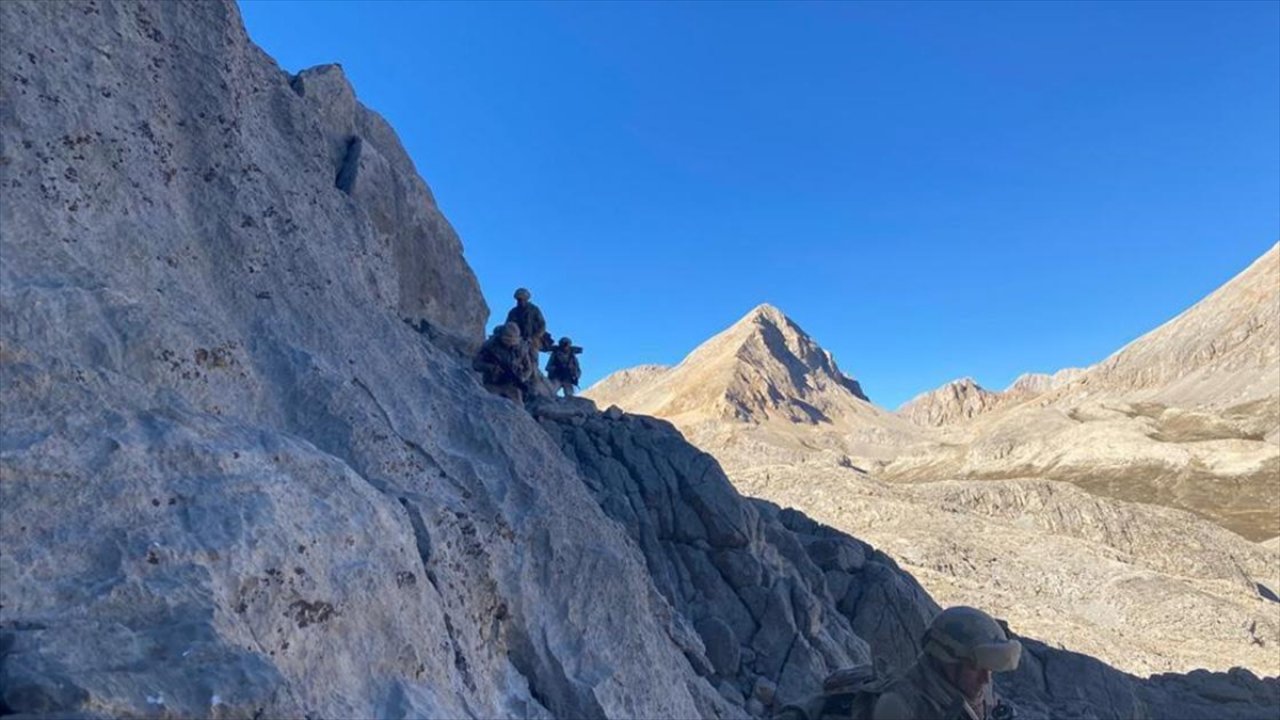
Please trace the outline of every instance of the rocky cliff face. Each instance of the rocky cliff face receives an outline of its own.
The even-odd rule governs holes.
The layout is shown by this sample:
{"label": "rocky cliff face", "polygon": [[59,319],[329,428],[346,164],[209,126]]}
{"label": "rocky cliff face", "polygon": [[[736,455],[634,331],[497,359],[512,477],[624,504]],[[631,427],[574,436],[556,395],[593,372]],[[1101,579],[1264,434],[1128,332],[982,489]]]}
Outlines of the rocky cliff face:
{"label": "rocky cliff face", "polygon": [[[0,406],[0,713],[32,717],[757,717],[839,665],[869,658],[898,667],[915,653],[920,630],[937,607],[887,555],[796,512],[742,499],[713,462],[663,423],[565,402],[529,413],[482,391],[459,352],[478,340],[484,308],[455,238],[386,125],[359,104],[335,67],[288,76],[246,38],[234,4],[101,2],[0,2],[0,182],[7,195],[0,209]],[[1034,660],[1004,682],[1027,716],[1138,717],[1166,705],[1214,702],[1236,716],[1275,706],[1277,684],[1240,673],[1137,682],[1100,663],[1030,643]]]}
{"label": "rocky cliff face", "polygon": [[458,244],[388,127],[359,104],[335,67],[288,76],[246,38],[234,5],[226,3],[2,3],[1,183],[6,191],[0,223],[0,360],[4,421],[0,425],[0,652],[0,711],[84,714],[112,717],[709,716],[740,714],[689,664],[667,602],[654,589],[642,557],[592,498],[576,468],[526,413],[483,392],[454,351],[480,338],[484,307]]}

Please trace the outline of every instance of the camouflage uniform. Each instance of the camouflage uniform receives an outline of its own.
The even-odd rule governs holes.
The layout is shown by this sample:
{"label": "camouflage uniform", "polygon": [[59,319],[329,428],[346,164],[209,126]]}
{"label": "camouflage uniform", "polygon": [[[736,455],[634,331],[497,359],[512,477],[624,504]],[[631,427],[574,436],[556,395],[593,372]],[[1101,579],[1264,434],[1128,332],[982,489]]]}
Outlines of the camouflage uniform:
{"label": "camouflage uniform", "polygon": [[523,394],[531,379],[534,367],[529,361],[529,355],[526,344],[520,337],[518,327],[510,323],[496,327],[493,333],[482,345],[473,362],[473,369],[481,372],[484,386],[488,391],[507,397],[520,405],[523,401]]}
{"label": "camouflage uniform", "polygon": [[538,354],[542,349],[546,327],[546,323],[543,315],[538,307],[529,301],[531,294],[526,288],[520,288],[515,292],[516,306],[509,311],[506,319],[507,323],[513,323],[519,328],[521,336],[526,341],[531,363],[536,372],[539,362]]}
{"label": "camouflage uniform", "polygon": [[922,652],[913,665],[887,685],[874,706],[871,720],[987,720],[996,704],[992,695],[989,681],[975,707],[949,678],[956,668],[962,665],[980,671],[998,672],[1016,669],[1021,653],[1021,645],[1008,637],[1004,629],[990,616],[973,608],[959,606],[945,609],[934,619],[924,637]]}
{"label": "camouflage uniform", "polygon": [[581,370],[576,355],[581,352],[582,348],[572,345],[571,338],[563,337],[552,351],[551,356],[546,367],[547,377],[551,382],[553,395],[563,388],[565,397],[572,397],[580,378]]}
{"label": "camouflage uniform", "polygon": [[979,712],[972,708],[964,698],[962,693],[947,679],[940,662],[923,653],[908,670],[889,684],[874,706],[871,720],[985,720],[988,708],[986,702]]}

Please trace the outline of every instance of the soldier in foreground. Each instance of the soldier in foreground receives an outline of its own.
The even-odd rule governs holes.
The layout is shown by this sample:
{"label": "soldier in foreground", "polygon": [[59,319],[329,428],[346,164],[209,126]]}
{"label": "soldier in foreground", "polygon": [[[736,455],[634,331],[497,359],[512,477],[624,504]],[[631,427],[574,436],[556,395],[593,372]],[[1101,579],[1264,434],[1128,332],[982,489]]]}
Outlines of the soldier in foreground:
{"label": "soldier in foreground", "polygon": [[1021,655],[1022,644],[1010,638],[998,622],[982,611],[970,607],[959,606],[945,609],[932,621],[922,640],[922,651],[913,664],[903,672],[888,679],[876,679],[870,665],[838,671],[826,679],[822,693],[795,704],[784,706],[774,720],[1015,720],[1016,714],[1012,706],[994,698],[991,687],[991,673],[1016,669]]}
{"label": "soldier in foreground", "polygon": [[570,337],[561,337],[556,347],[552,349],[551,356],[546,367],[547,376],[551,383],[553,397],[562,388],[565,397],[572,397],[580,379],[581,371],[579,362],[576,356],[582,352],[583,348],[573,345]]}
{"label": "soldier in foreground", "polygon": [[871,715],[871,720],[1002,720],[1013,717],[1012,706],[995,701],[991,688],[992,673],[1014,670],[1019,663],[1022,647],[1018,641],[1009,638],[999,623],[984,612],[970,607],[956,606],[945,610],[935,617],[923,638],[922,651],[913,665],[890,682],[878,699]]}
{"label": "soldier in foreground", "polygon": [[516,324],[509,322],[494,328],[493,333],[482,345],[473,362],[473,369],[481,372],[484,386],[489,391],[510,399],[519,404],[523,404],[524,393],[534,373],[535,366],[531,363],[527,346]]}

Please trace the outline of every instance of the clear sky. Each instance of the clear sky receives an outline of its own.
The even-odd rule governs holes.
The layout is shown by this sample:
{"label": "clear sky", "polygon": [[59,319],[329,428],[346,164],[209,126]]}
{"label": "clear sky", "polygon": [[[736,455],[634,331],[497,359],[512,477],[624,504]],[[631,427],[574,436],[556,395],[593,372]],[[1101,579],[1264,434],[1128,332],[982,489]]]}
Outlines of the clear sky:
{"label": "clear sky", "polygon": [[609,3],[247,2],[241,6],[251,37],[291,72],[330,61],[342,64],[362,102],[389,119],[459,235],[497,322],[517,285],[529,286],[556,336],[567,334],[583,347],[584,386],[614,370],[642,363],[671,363],[763,301],[777,305],[827,349],[878,405],[891,407],[960,375],[1000,390],[1020,373],[1091,364],[1182,311],[1233,276],[1280,239],[1280,2],[929,3]]}

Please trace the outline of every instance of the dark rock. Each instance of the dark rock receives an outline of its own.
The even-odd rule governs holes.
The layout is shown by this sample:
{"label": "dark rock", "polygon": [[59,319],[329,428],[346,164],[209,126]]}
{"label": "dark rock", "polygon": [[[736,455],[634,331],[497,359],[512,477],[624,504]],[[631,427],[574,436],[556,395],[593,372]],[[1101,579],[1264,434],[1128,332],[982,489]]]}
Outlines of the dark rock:
{"label": "dark rock", "polygon": [[738,638],[727,624],[715,617],[707,617],[697,622],[695,627],[703,641],[707,656],[717,675],[724,677],[735,677],[739,671],[740,651]]}

